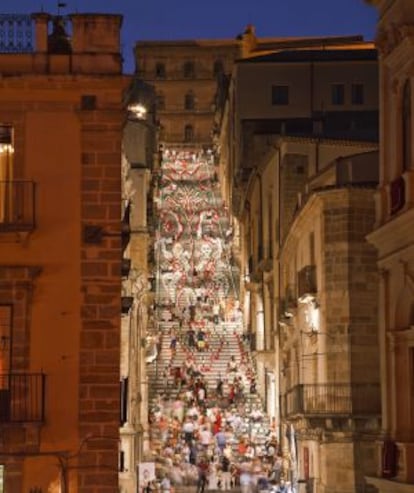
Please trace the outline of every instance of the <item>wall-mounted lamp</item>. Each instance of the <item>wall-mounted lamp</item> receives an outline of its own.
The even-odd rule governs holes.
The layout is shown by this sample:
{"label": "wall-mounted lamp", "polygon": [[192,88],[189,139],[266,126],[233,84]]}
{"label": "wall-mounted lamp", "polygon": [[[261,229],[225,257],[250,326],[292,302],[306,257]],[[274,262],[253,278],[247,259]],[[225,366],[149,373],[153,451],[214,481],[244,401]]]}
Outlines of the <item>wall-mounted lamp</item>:
{"label": "wall-mounted lamp", "polygon": [[133,103],[135,104],[130,104],[127,108],[132,117],[141,120],[145,120],[147,116],[147,109],[143,104],[139,103]]}

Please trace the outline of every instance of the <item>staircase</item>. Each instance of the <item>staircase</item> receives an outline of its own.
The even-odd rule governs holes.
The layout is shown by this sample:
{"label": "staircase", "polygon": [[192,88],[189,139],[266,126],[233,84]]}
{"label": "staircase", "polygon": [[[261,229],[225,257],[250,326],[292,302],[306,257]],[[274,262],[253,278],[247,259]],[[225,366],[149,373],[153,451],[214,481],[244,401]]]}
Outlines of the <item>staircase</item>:
{"label": "staircase", "polygon": [[[194,366],[202,375],[207,387],[207,407],[234,408],[243,417],[244,422],[239,434],[248,433],[256,445],[264,442],[269,424],[265,415],[258,423],[252,414],[263,407],[258,395],[252,387],[255,377],[255,368],[247,343],[244,339],[242,313],[238,306],[236,279],[239,275],[236,267],[231,264],[231,241],[230,222],[221,199],[212,155],[207,152],[175,152],[166,150],[164,156],[160,181],[160,194],[157,202],[158,229],[155,245],[155,258],[158,266],[155,273],[156,295],[155,322],[159,343],[158,357],[147,365],[150,409],[162,396],[170,402],[181,398],[180,386],[174,377],[174,368],[182,368],[187,359],[192,358]],[[241,395],[231,403],[229,397],[235,373],[228,371],[228,364],[233,356],[241,383]],[[203,332],[205,336],[205,347],[201,350],[189,346],[189,329]],[[215,390],[219,377],[224,381],[222,398],[217,396]],[[170,349],[173,336],[176,340],[175,350]],[[159,436],[159,430],[153,428],[152,434]]]}

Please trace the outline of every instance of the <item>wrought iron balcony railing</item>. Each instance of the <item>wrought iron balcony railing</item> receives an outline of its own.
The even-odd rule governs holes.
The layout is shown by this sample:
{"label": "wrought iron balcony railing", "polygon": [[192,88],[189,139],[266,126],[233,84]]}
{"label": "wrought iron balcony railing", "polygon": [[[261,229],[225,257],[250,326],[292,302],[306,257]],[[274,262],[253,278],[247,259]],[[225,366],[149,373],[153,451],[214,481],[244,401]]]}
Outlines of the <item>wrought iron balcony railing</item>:
{"label": "wrought iron balcony railing", "polygon": [[0,232],[19,232],[32,231],[35,226],[35,183],[30,181],[17,181],[0,181]]}
{"label": "wrought iron balcony railing", "polygon": [[304,384],[298,385],[292,388],[282,396],[282,416],[287,417],[299,414],[311,416],[326,416],[373,415],[380,414],[381,410],[379,384],[371,384],[367,383],[355,384],[348,384]]}
{"label": "wrought iron balcony railing", "polygon": [[45,374],[0,374],[0,423],[12,423],[43,422],[45,418]]}
{"label": "wrought iron balcony railing", "polygon": [[18,14],[0,14],[0,53],[29,53],[34,51],[33,40],[34,23],[30,15]]}

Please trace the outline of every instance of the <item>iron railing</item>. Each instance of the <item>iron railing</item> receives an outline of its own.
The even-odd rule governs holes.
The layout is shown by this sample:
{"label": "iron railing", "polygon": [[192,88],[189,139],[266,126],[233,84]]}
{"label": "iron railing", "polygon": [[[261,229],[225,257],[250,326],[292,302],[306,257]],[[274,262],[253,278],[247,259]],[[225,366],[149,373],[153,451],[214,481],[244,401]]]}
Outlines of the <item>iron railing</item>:
{"label": "iron railing", "polygon": [[282,413],[284,417],[292,416],[297,414],[323,416],[339,415],[343,416],[356,415],[379,414],[381,409],[379,384],[370,384],[366,383],[356,384],[348,384],[301,384],[292,388],[282,396]]}
{"label": "iron railing", "polygon": [[45,416],[45,375],[41,373],[37,374],[0,374],[0,423],[39,422],[44,422]]}
{"label": "iron railing", "polygon": [[0,14],[0,53],[30,53],[34,51],[33,38],[34,24],[30,15],[12,14]]}
{"label": "iron railing", "polygon": [[35,183],[30,181],[16,181],[0,181],[0,232],[9,231],[14,231],[21,232],[34,230],[35,224]]}

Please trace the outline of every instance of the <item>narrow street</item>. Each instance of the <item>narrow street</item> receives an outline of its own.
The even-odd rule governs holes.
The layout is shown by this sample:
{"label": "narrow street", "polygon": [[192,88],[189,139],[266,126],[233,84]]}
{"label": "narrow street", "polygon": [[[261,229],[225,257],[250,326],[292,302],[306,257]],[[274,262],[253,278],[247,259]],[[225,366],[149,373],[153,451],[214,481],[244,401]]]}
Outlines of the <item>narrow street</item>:
{"label": "narrow street", "polygon": [[150,405],[150,447],[155,461],[158,479],[177,488],[187,485],[198,485],[198,491],[236,488],[248,480],[254,485],[262,478],[278,479],[283,465],[275,435],[271,429],[256,390],[256,375],[247,337],[243,330],[243,314],[238,297],[238,283],[232,263],[232,232],[228,214],[221,198],[213,155],[209,152],[171,151],[165,149],[159,178],[158,215],[158,227],[155,244],[156,266],[156,318],[158,354],[154,361],[147,365]]}

